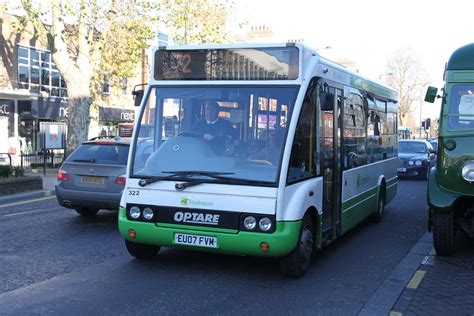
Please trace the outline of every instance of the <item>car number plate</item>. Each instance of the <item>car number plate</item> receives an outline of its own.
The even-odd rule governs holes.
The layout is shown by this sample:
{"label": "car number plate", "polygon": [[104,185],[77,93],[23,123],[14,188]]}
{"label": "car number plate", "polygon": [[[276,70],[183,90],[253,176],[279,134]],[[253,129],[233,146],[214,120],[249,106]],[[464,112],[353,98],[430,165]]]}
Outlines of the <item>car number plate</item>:
{"label": "car number plate", "polygon": [[406,172],[406,168],[397,168],[397,171],[400,172]]}
{"label": "car number plate", "polygon": [[179,233],[175,233],[175,244],[188,245],[211,248],[217,248],[217,239],[216,237],[206,236],[192,235]]}
{"label": "car number plate", "polygon": [[106,180],[106,177],[102,177],[86,176],[81,176],[80,179],[80,183],[83,184],[105,184]]}

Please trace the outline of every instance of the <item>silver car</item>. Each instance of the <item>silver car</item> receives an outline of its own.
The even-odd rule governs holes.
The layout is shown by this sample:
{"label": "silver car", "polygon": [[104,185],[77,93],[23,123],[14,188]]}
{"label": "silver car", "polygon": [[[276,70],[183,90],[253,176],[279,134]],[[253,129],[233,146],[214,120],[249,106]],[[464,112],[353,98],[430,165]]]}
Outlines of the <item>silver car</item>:
{"label": "silver car", "polygon": [[116,138],[97,138],[84,142],[70,154],[59,170],[57,177],[58,183],[55,187],[56,195],[58,201],[61,206],[74,209],[80,214],[86,216],[93,216],[101,209],[118,210],[121,197],[125,185],[126,177],[126,168],[130,143],[129,139]]}

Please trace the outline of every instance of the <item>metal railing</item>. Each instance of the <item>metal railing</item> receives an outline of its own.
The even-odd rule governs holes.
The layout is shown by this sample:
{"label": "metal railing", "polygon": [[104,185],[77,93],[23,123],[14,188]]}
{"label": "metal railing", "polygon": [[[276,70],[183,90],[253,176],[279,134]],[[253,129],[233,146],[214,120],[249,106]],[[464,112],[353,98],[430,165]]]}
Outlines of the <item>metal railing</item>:
{"label": "metal railing", "polygon": [[[7,160],[8,157],[9,165],[12,166],[12,158],[10,153],[0,153],[0,164],[5,164],[3,163],[7,161]],[[5,158],[6,156],[7,158]]]}
{"label": "metal railing", "polygon": [[59,167],[62,163],[64,158],[64,150],[48,150],[40,152],[33,154],[28,154],[20,153],[20,166],[25,169],[45,168],[55,168]]}

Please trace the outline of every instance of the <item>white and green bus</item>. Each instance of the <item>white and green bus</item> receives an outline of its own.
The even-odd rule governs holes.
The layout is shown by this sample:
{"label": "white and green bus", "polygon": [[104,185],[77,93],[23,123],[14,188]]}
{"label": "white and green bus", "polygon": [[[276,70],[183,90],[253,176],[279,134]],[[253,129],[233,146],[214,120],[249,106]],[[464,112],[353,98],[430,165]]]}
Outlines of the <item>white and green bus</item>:
{"label": "white and green bus", "polygon": [[[301,44],[259,45],[238,45],[159,47],[153,51],[151,78],[145,90],[134,93],[140,103],[140,112],[134,130],[129,159],[126,185],[119,209],[119,228],[130,254],[137,258],[153,258],[162,246],[240,255],[279,257],[283,274],[299,278],[307,270],[312,254],[341,236],[369,216],[376,221],[382,220],[385,205],[393,199],[397,190],[397,106],[398,92],[364,77],[322,57],[314,50]],[[226,134],[210,139],[194,128],[205,120],[208,102],[217,103],[218,117],[228,127]]]}

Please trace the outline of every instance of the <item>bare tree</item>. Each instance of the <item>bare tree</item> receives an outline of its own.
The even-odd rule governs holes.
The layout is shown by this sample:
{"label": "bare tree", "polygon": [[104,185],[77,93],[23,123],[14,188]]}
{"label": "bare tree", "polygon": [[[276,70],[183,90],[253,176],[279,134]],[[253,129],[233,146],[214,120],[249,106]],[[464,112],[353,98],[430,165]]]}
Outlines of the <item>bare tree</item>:
{"label": "bare tree", "polygon": [[398,119],[399,125],[405,125],[407,122],[407,115],[413,112],[415,105],[421,101],[423,87],[429,82],[426,72],[423,68],[421,63],[414,53],[412,49],[408,48],[401,48],[394,53],[392,57],[388,60],[386,72],[391,75],[386,78],[387,83],[399,91],[399,112]]}

